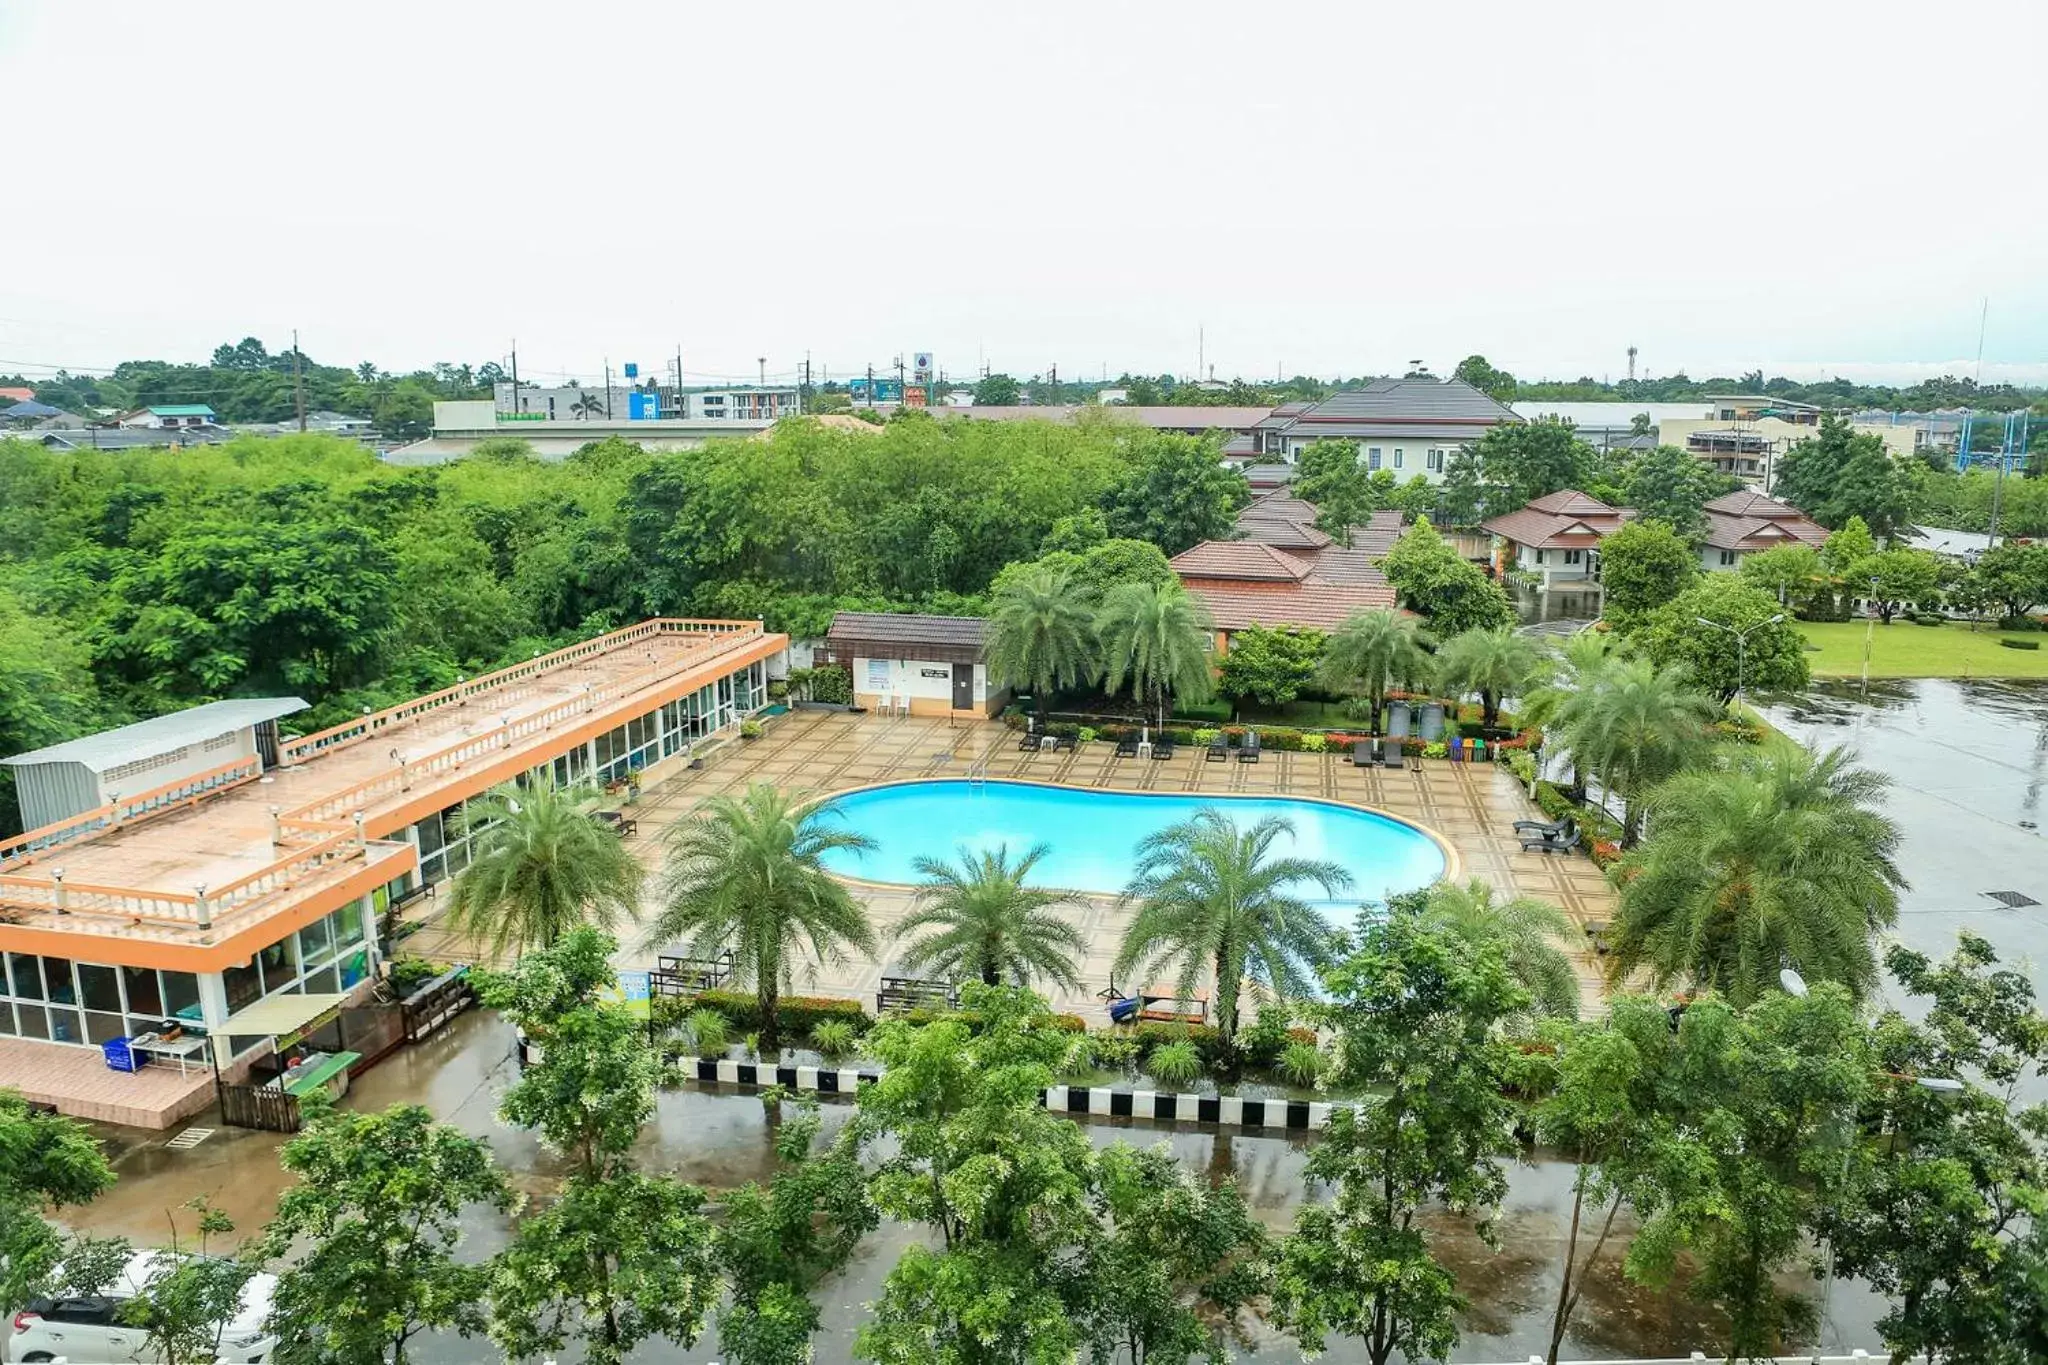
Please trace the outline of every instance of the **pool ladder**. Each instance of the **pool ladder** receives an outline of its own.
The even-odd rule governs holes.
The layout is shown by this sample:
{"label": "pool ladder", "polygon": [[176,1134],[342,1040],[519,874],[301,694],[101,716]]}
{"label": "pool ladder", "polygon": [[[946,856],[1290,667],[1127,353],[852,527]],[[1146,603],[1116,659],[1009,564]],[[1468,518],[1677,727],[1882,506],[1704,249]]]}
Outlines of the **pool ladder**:
{"label": "pool ladder", "polygon": [[988,776],[988,770],[993,751],[982,756],[967,772],[966,779],[971,794],[977,791],[985,792]]}

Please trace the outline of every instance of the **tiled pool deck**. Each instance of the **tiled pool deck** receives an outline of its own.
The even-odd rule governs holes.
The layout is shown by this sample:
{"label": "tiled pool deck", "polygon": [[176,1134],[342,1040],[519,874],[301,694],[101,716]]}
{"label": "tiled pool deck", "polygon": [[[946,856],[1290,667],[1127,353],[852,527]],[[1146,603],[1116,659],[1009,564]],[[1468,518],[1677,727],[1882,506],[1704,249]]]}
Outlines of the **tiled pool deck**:
{"label": "tiled pool deck", "polygon": [[[640,829],[628,842],[652,870],[660,864],[660,831],[710,796],[739,793],[762,780],[787,790],[821,795],[888,781],[981,773],[1101,790],[1257,794],[1327,798],[1372,807],[1434,829],[1459,851],[1465,877],[1480,877],[1504,896],[1527,894],[1561,905],[1576,924],[1611,919],[1615,896],[1604,876],[1586,857],[1523,853],[1511,827],[1514,820],[1540,817],[1509,774],[1493,765],[1423,761],[1401,772],[1352,768],[1346,756],[1268,751],[1259,763],[1209,763],[1200,750],[1182,749],[1173,759],[1114,758],[1113,746],[1102,742],[1058,754],[1018,752],[1016,733],[996,723],[797,711],[770,721],[762,738],[726,745],[697,771],[685,771],[645,792],[633,812]],[[893,959],[887,936],[909,907],[910,895],[860,887],[884,946],[880,961],[859,958],[798,969],[798,991],[872,1000],[883,965]],[[1082,967],[1083,994],[1054,994],[1054,1006],[1099,1022],[1103,1005],[1093,994],[1109,983],[1109,968],[1130,915],[1108,898],[1091,898],[1085,909],[1070,912],[1091,945]],[[406,943],[406,951],[432,957],[475,960],[472,948],[430,922]],[[1597,960],[1581,938],[1579,969],[1587,1014],[1599,1013],[1602,976]],[[621,963],[651,965],[656,946],[622,950]],[[436,916],[432,902],[425,902],[421,914]]]}

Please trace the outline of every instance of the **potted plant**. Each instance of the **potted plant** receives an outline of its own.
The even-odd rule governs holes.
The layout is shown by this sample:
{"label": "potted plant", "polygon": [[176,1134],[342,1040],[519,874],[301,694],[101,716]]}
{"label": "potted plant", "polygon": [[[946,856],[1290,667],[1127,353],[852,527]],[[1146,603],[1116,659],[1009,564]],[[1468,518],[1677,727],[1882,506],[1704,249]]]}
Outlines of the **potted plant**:
{"label": "potted plant", "polygon": [[743,740],[754,740],[760,738],[762,734],[762,725],[758,720],[750,718],[742,721],[740,729],[740,734]]}

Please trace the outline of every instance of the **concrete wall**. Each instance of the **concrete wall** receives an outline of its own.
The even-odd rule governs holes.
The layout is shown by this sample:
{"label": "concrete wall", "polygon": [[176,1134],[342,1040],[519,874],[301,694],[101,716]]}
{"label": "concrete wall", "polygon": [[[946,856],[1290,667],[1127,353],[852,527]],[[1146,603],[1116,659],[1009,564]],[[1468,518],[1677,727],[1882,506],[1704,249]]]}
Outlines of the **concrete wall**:
{"label": "concrete wall", "polygon": [[[851,672],[855,704],[878,709],[907,694],[913,715],[943,715],[953,713],[953,668],[966,666],[925,660],[874,659],[856,654]],[[984,665],[975,664],[973,714],[991,715],[998,711],[1008,695],[1004,690],[991,690]]]}
{"label": "concrete wall", "polygon": [[[1417,475],[1421,475],[1432,485],[1443,483],[1450,463],[1460,448],[1458,443],[1447,444],[1418,439],[1365,439],[1357,442],[1361,466],[1372,472],[1383,469],[1389,471],[1403,484]],[[1290,463],[1297,461],[1300,455],[1316,438],[1290,435],[1285,440],[1285,456]],[[1372,462],[1375,449],[1379,452],[1377,466]],[[1431,452],[1437,452],[1437,458],[1432,463]]]}
{"label": "concrete wall", "polygon": [[[1517,568],[1543,576],[1546,582],[1581,581],[1591,578],[1594,551],[1582,549],[1575,551],[1554,548],[1539,550],[1526,546],[1516,545],[1517,555],[1514,563]],[[1576,553],[1577,563],[1569,562],[1567,556]]]}
{"label": "concrete wall", "polygon": [[[1735,572],[1746,552],[1736,551],[1725,551],[1712,547],[1705,547],[1700,550],[1701,569],[1705,572]],[[1723,562],[1724,554],[1730,557],[1728,562]]]}

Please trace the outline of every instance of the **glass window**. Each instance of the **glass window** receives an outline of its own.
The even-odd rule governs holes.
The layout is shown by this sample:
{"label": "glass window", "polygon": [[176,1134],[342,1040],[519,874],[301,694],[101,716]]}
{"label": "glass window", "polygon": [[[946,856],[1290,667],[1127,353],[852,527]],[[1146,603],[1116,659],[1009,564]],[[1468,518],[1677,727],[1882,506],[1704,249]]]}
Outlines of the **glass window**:
{"label": "glass window", "polygon": [[43,999],[44,993],[40,970],[40,961],[35,955],[9,954],[13,995],[25,999]]}
{"label": "glass window", "polygon": [[366,937],[361,906],[352,904],[336,912],[333,917],[334,937],[338,946],[346,947],[361,943]]}
{"label": "glass window", "polygon": [[78,1010],[53,1008],[48,1011],[50,1026],[50,1041],[80,1043],[85,1040]]}
{"label": "glass window", "polygon": [[163,1004],[157,971],[146,968],[124,967],[121,972],[126,996],[126,1008],[128,1013],[163,1018]]}
{"label": "glass window", "polygon": [[125,1018],[121,1015],[87,1011],[85,1015],[88,1042],[97,1045],[114,1039],[128,1036]]}
{"label": "glass window", "polygon": [[350,989],[366,977],[368,970],[368,960],[366,951],[358,950],[344,956],[337,964],[343,990]]}
{"label": "glass window", "polygon": [[440,813],[434,813],[418,823],[416,827],[420,858],[424,860],[436,853],[443,847],[444,840]]}
{"label": "glass window", "polygon": [[333,947],[333,937],[331,917],[323,917],[303,927],[299,932],[299,951],[303,962],[310,964],[324,961],[331,955]]}
{"label": "glass window", "polygon": [[262,995],[261,978],[253,959],[249,964],[229,967],[223,974],[227,1000],[227,1010],[231,1014],[252,1003]]}
{"label": "glass window", "polygon": [[330,965],[315,972],[306,978],[305,987],[306,993],[319,994],[331,994],[340,993],[341,987],[336,968]]}
{"label": "glass window", "polygon": [[43,962],[45,982],[49,993],[48,998],[54,1004],[76,1005],[77,1001],[70,960],[56,957],[44,957]]}
{"label": "glass window", "polygon": [[78,964],[78,975],[83,991],[83,1002],[88,1009],[118,1013],[122,1010],[117,972],[111,967],[93,964]]}
{"label": "glass window", "polygon": [[37,1040],[47,1040],[49,1036],[46,1012],[41,1006],[22,1005],[17,1007],[18,1024],[21,1037]]}
{"label": "glass window", "polygon": [[1392,465],[1393,469],[1402,469],[1404,462],[1404,457],[1405,451],[1401,448],[1395,448],[1393,452]]}
{"label": "glass window", "polygon": [[178,971],[164,971],[160,973],[164,995],[163,1006],[166,1012],[165,1017],[173,1017],[197,1023],[203,1020],[196,975]]}
{"label": "glass window", "polygon": [[287,935],[284,939],[263,949],[259,955],[262,972],[264,995],[276,993],[280,988],[297,979],[300,967],[294,935]]}
{"label": "glass window", "polygon": [[11,1036],[17,1032],[14,1007],[4,1001],[0,1001],[0,1035]]}

